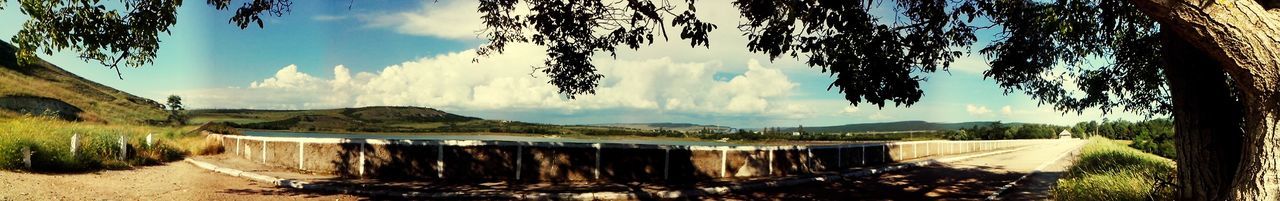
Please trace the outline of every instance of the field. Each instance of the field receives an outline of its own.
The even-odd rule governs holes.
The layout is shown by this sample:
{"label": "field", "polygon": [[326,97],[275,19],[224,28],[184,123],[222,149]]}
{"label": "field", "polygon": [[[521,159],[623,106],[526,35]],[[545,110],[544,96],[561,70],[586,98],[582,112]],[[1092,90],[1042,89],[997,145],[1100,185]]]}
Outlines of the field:
{"label": "field", "polygon": [[1078,159],[1052,190],[1057,200],[1171,200],[1173,196],[1172,177],[1175,173],[1174,163],[1167,159],[1128,147],[1121,142],[1099,137],[1093,137],[1082,149]]}
{"label": "field", "polygon": [[[112,125],[63,121],[48,117],[21,116],[16,118],[0,119],[0,169],[25,170],[40,172],[69,172],[90,171],[100,169],[124,169],[139,165],[148,165],[181,159],[185,155],[219,151],[214,148],[205,146],[204,138],[198,134],[183,132],[187,129],[179,128],[127,125]],[[79,133],[78,151],[73,155],[71,151],[71,137]],[[23,162],[24,150],[32,152],[30,169]],[[122,159],[119,141],[121,136],[125,137],[127,151]],[[147,134],[153,134],[154,143],[148,147],[145,139]]]}

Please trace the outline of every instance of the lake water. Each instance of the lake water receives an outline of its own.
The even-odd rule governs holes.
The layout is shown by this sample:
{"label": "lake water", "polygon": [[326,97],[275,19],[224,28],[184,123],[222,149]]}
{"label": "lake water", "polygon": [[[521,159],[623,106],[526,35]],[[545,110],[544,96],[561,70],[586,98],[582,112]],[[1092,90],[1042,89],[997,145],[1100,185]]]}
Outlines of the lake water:
{"label": "lake water", "polygon": [[244,135],[253,136],[276,137],[300,137],[323,138],[350,138],[373,139],[395,139],[418,140],[470,140],[493,141],[538,142],[579,143],[605,143],[628,144],[673,145],[695,146],[732,145],[738,145],[733,143],[709,141],[700,141],[669,139],[657,139],[653,138],[639,139],[592,139],[570,138],[561,137],[559,138],[552,138],[533,136],[497,135],[492,134],[476,135],[454,134],[399,134],[335,133],[313,132],[293,132],[271,131],[243,131]]}

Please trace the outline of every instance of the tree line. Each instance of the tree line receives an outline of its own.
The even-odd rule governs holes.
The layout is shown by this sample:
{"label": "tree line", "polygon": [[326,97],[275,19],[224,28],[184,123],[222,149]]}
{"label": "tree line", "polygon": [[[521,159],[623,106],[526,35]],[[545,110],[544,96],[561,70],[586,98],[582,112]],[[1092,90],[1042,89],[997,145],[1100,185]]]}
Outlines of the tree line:
{"label": "tree line", "polygon": [[1176,149],[1174,145],[1174,124],[1173,120],[1166,118],[1161,118],[1132,122],[1121,120],[1114,121],[1105,119],[1101,122],[1094,121],[1080,122],[1074,125],[1071,129],[1072,133],[1079,137],[1092,136],[1100,136],[1112,139],[1125,140],[1129,140],[1133,142],[1128,146],[1147,152],[1168,158],[1176,158]]}

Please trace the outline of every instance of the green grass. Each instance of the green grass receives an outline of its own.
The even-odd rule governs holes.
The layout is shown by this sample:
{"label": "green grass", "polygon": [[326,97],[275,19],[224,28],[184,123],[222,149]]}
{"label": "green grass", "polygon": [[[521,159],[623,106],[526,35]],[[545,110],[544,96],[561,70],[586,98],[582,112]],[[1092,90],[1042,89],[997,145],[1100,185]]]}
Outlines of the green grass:
{"label": "green grass", "polygon": [[[33,151],[32,166],[28,171],[41,172],[77,172],[104,169],[125,169],[141,165],[148,165],[177,160],[191,153],[199,154],[211,151],[205,144],[204,136],[183,132],[183,128],[162,127],[68,122],[45,117],[22,116],[8,119],[0,119],[0,169],[13,170],[26,169],[22,155],[24,147]],[[75,134],[80,134],[79,151],[73,156],[70,151],[70,137]],[[128,151],[124,159],[119,158],[120,150],[119,139],[122,135],[126,138]],[[152,132],[155,143],[151,146],[146,145],[145,136]]]}
{"label": "green grass", "polygon": [[1173,162],[1167,159],[1131,148],[1119,142],[1099,137],[1094,137],[1082,148],[1079,158],[1058,181],[1052,192],[1057,200],[1168,200],[1173,198],[1173,188],[1169,185],[1163,185],[1162,182],[1172,181],[1175,170]]}

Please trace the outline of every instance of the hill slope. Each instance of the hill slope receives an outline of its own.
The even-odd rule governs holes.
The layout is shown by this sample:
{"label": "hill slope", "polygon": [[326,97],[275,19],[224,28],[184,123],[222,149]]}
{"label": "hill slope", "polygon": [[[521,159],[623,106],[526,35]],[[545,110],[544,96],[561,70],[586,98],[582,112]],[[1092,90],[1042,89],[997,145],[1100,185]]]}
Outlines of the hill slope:
{"label": "hill slope", "polygon": [[403,131],[424,128],[435,128],[448,125],[481,120],[482,119],[453,114],[430,108],[414,107],[398,107],[379,106],[375,107],[311,110],[261,110],[239,109],[216,109],[190,110],[194,123],[211,122],[231,122],[242,128],[277,130],[325,131]]}
{"label": "hill slope", "polygon": [[608,127],[625,128],[643,130],[668,130],[684,132],[696,132],[704,130],[708,130],[716,132],[724,132],[733,129],[729,127],[713,125],[704,125],[684,123],[612,123],[610,124],[594,124],[588,126],[597,126]]}
{"label": "hill slope", "polygon": [[[902,121],[898,122],[865,123],[855,124],[850,124],[834,126],[810,127],[804,127],[805,132],[843,133],[844,132],[880,132],[903,131],[945,130],[953,130],[975,126],[983,126],[991,124],[993,122],[973,122],[951,123],[939,123],[920,121]],[[783,131],[790,132],[796,130],[796,127],[783,128]],[[1005,123],[1009,125],[1014,125],[1019,123]]]}
{"label": "hill slope", "polygon": [[0,40],[0,118],[17,116],[24,114],[47,114],[68,120],[117,123],[141,123],[166,119],[166,114],[160,104],[152,100],[136,96],[86,79],[66,71],[57,66],[43,60],[38,60],[26,65],[20,65],[15,57],[16,47]]}

